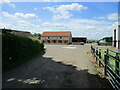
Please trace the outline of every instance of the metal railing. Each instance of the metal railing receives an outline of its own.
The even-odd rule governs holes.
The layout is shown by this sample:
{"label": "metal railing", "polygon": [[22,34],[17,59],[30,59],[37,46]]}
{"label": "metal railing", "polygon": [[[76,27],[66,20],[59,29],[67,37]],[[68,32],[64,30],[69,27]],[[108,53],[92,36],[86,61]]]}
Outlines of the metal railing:
{"label": "metal railing", "polygon": [[100,67],[102,65],[104,68],[104,72],[105,76],[106,76],[110,77],[108,79],[114,89],[119,90],[120,90],[120,53],[109,49],[105,50],[103,50],[96,48],[91,45],[91,52],[96,59],[96,62],[100,62],[98,63]]}

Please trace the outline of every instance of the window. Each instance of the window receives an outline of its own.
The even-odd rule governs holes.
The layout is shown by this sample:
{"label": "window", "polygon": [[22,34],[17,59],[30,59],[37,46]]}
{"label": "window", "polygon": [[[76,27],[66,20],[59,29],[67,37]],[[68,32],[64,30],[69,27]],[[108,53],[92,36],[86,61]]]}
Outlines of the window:
{"label": "window", "polygon": [[50,40],[46,41],[49,43],[50,43]]}
{"label": "window", "polygon": [[50,37],[47,38],[50,39]]}
{"label": "window", "polygon": [[60,43],[62,43],[62,41],[57,42]]}
{"label": "window", "polygon": [[40,37],[37,39],[42,39]]}
{"label": "window", "polygon": [[53,40],[54,43],[56,43],[56,40]]}
{"label": "window", "polygon": [[64,41],[64,43],[68,43],[68,41]]}
{"label": "window", "polygon": [[59,38],[62,39],[62,37]]}

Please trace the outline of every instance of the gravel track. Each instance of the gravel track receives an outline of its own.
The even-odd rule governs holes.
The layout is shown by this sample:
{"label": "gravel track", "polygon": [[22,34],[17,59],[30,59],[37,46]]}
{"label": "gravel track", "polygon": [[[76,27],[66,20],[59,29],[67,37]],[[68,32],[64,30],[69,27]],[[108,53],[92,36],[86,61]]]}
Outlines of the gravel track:
{"label": "gravel track", "polygon": [[39,56],[32,60],[10,71],[3,74],[3,88],[105,88],[109,87],[110,89],[110,86],[108,82],[105,78],[100,78],[97,74],[95,66],[89,59],[87,56],[87,52],[90,51],[90,45],[88,44],[84,45],[45,45],[46,49],[46,53],[41,57],[42,56]]}

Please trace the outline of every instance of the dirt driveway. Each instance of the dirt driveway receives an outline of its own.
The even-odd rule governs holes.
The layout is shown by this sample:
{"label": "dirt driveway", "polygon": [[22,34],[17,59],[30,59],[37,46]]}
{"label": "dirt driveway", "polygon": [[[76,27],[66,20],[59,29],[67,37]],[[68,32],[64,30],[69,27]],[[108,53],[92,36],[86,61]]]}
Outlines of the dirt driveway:
{"label": "dirt driveway", "polygon": [[106,79],[102,78],[95,74],[97,74],[94,64],[92,64],[87,56],[87,52],[90,51],[90,45],[67,45],[46,45],[46,54],[41,57],[40,56],[32,60],[27,63],[22,65],[15,69],[10,71],[3,74],[3,88],[101,88],[110,87],[109,84]]}

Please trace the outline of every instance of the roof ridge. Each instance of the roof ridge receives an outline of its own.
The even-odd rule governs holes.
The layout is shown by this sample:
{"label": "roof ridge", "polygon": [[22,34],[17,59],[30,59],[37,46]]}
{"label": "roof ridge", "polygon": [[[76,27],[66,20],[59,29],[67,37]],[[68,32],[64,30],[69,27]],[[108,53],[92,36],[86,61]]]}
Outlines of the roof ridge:
{"label": "roof ridge", "polygon": [[72,32],[70,31],[43,31],[46,32]]}
{"label": "roof ridge", "polygon": [[69,31],[46,31],[48,32],[43,32],[41,36],[70,36],[71,34],[71,32]]}

